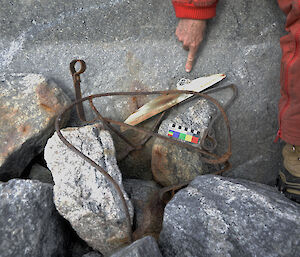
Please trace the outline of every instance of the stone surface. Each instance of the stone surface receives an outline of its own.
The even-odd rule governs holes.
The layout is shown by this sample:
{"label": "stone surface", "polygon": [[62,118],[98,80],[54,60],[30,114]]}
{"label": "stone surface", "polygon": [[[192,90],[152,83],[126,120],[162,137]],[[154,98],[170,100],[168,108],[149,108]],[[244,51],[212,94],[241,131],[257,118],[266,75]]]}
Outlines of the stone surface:
{"label": "stone surface", "polygon": [[136,239],[146,235],[150,235],[156,237],[159,235],[161,228],[163,213],[163,208],[161,208],[157,202],[158,195],[161,188],[158,184],[153,181],[148,181],[133,179],[127,179],[123,181],[124,188],[133,204],[134,208],[134,238]]}
{"label": "stone surface", "polygon": [[188,187],[178,192],[165,208],[163,227],[159,241],[163,256],[233,256],[260,256],[265,257],[270,256],[299,256],[300,244],[300,205],[287,199],[274,188],[265,185],[252,182],[209,175],[205,175],[196,178]]}
{"label": "stone surface", "polygon": [[[52,81],[47,80],[44,76],[36,74],[12,74],[10,75],[1,76],[0,81],[0,117],[0,179],[5,180],[19,176],[32,159],[42,151],[48,139],[54,131],[54,121],[60,110],[70,104],[68,96]],[[69,117],[68,113],[62,119],[61,125],[66,123]]]}
{"label": "stone surface", "polygon": [[67,233],[64,228],[63,220],[56,211],[53,201],[53,197],[52,186],[36,181],[14,179],[4,183],[0,183],[0,241],[1,257],[24,256],[32,257],[49,256],[65,256]]}
{"label": "stone surface", "polygon": [[[194,151],[165,141],[158,138],[154,142],[152,152],[152,170],[154,179],[163,186],[170,186],[193,180],[196,176],[204,174],[207,170],[206,166],[202,163],[200,154]],[[201,99],[188,108],[185,106],[180,106],[177,111],[175,109],[171,111],[169,117],[163,121],[158,131],[158,133],[164,136],[168,136],[169,125],[173,124],[195,130],[200,132],[200,138],[202,138],[204,131],[208,126],[214,111],[205,99]],[[189,143],[200,148],[200,142],[197,144]],[[185,142],[184,140],[176,139],[177,141]]]}
{"label": "stone surface", "polygon": [[[194,78],[215,73],[225,73],[227,78],[222,84],[236,83],[239,89],[239,98],[229,113],[232,127],[233,143],[232,163],[235,168],[229,175],[245,178],[265,183],[274,183],[280,159],[280,146],[272,143],[277,131],[277,107],[279,96],[280,51],[279,39],[284,33],[285,19],[276,2],[267,0],[227,0],[219,1],[216,18],[209,20],[207,33],[199,51],[197,62],[191,74],[186,74],[184,67],[187,55],[174,35],[177,20],[170,0],[164,1],[113,0],[101,1],[88,0],[60,1],[39,1],[19,0],[15,2],[4,0],[1,4],[0,72],[38,72],[54,79],[68,91],[68,95],[74,99],[72,80],[69,70],[69,62],[75,58],[83,58],[87,64],[87,71],[81,76],[83,96],[94,93],[114,91],[147,90],[155,90],[175,88],[176,81],[182,77]],[[103,115],[123,120],[146,100],[141,99],[113,97],[96,100]]]}
{"label": "stone surface", "polygon": [[41,182],[45,183],[54,184],[52,176],[50,170],[36,163],[36,164],[33,165],[30,171],[28,178],[34,180],[38,180]]}
{"label": "stone surface", "polygon": [[110,257],[162,257],[161,253],[159,249],[156,241],[153,237],[149,236],[148,236],[134,242],[130,245],[111,255]]}
{"label": "stone surface", "polygon": [[[45,158],[48,167],[52,172],[54,183],[54,200],[56,207],[60,214],[70,222],[72,226],[79,236],[87,242],[90,246],[104,254],[108,254],[128,241],[128,227],[125,212],[119,195],[111,183],[96,169],[65,146],[55,132],[54,136],[49,139],[45,148]],[[115,151],[112,139],[108,131],[102,129],[96,124],[78,128],[68,128],[61,131],[66,139],[105,170],[119,185],[125,197],[131,215],[133,216],[133,208],[131,203],[123,189],[121,174],[116,163]]]}

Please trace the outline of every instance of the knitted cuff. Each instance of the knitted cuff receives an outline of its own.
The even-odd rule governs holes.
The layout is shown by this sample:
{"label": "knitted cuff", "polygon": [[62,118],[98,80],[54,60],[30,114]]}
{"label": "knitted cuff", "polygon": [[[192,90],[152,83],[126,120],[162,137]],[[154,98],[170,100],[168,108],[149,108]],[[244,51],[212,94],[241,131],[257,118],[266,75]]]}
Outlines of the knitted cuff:
{"label": "knitted cuff", "polygon": [[173,3],[177,19],[178,18],[198,19],[208,19],[213,18],[216,14],[216,4],[213,5],[208,7],[195,7],[195,6],[191,4],[187,4]]}

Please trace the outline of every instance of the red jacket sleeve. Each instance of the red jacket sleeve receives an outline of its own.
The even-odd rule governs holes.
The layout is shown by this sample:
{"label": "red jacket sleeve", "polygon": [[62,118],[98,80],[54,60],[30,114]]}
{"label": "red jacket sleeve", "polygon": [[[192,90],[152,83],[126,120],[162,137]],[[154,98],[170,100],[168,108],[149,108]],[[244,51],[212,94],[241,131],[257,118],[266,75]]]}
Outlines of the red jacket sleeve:
{"label": "red jacket sleeve", "polygon": [[213,18],[216,14],[216,7],[218,0],[172,0],[176,15],[176,17],[180,18],[199,19],[208,19]]}
{"label": "red jacket sleeve", "polygon": [[297,23],[299,24],[300,10],[300,1],[298,0],[278,0],[279,7],[281,8],[283,12],[287,15],[286,26],[287,31],[290,31],[289,28],[291,26],[295,23]]}

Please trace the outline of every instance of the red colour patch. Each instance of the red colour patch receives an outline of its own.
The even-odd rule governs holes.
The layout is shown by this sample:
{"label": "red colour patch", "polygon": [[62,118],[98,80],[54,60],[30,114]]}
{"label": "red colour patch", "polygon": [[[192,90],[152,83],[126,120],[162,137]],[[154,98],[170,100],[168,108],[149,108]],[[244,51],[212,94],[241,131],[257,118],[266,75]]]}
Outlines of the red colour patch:
{"label": "red colour patch", "polygon": [[198,137],[194,137],[193,135],[192,140],[191,142],[197,144],[199,140],[199,138]]}

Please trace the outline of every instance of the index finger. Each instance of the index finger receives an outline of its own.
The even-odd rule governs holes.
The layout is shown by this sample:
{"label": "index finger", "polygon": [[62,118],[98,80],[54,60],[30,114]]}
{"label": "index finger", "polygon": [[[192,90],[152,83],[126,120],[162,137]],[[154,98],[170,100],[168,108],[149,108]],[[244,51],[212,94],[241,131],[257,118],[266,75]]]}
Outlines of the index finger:
{"label": "index finger", "polygon": [[198,48],[198,46],[190,46],[189,49],[186,65],[185,66],[186,72],[190,72],[192,70],[193,64],[194,59],[195,59]]}

